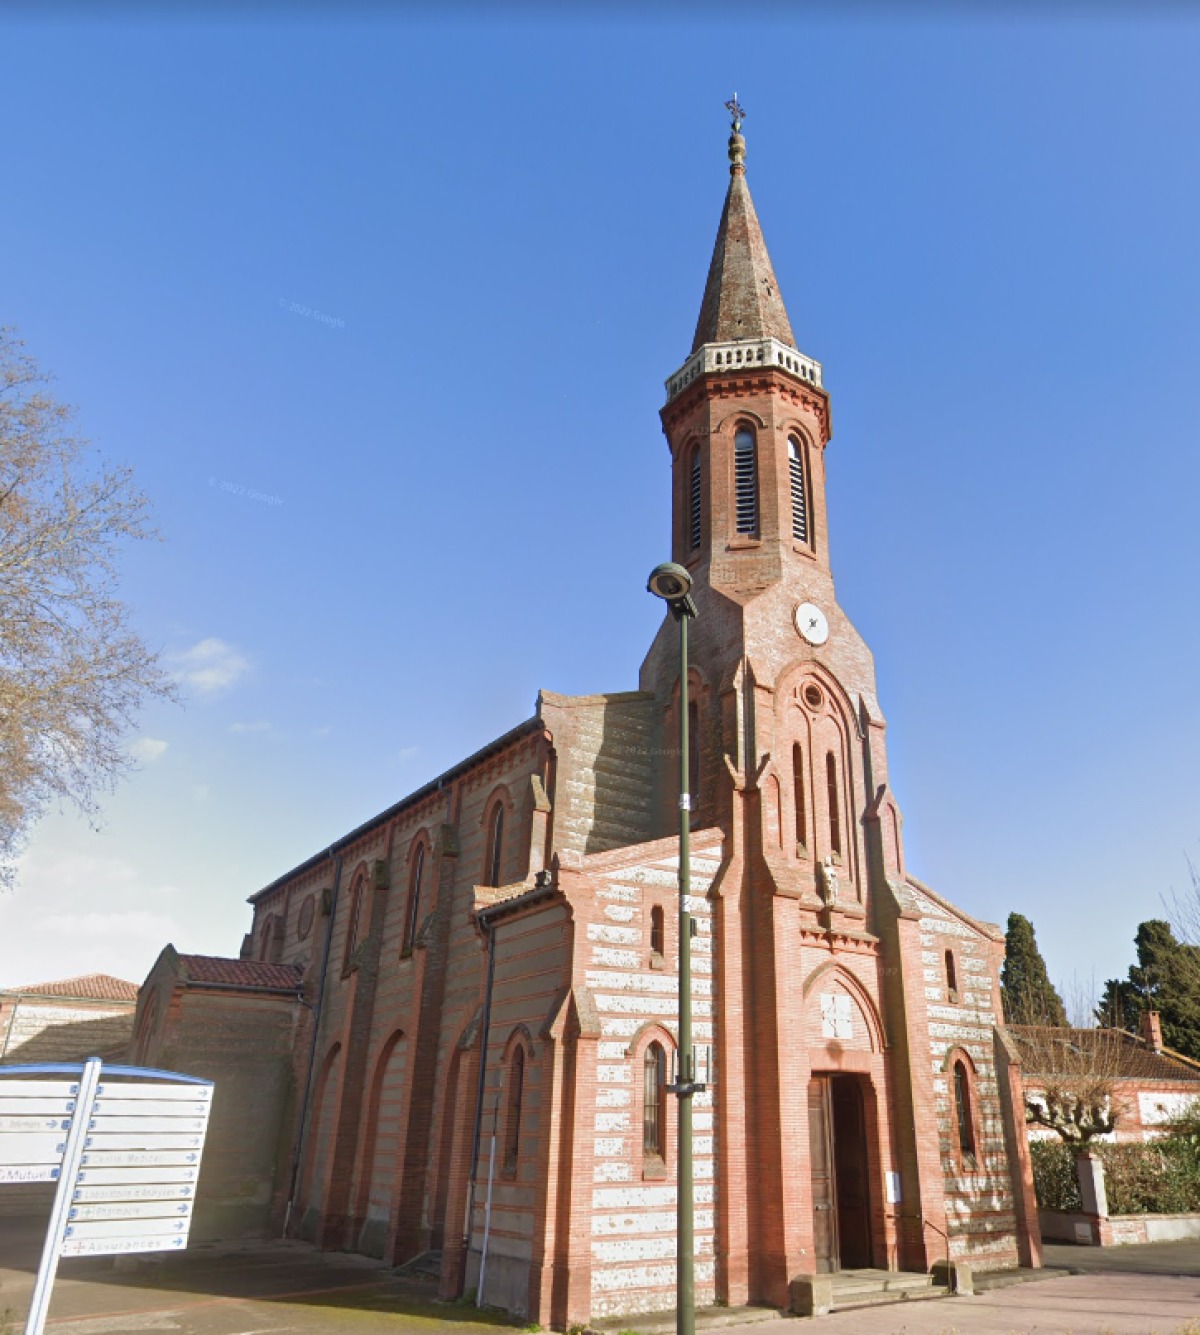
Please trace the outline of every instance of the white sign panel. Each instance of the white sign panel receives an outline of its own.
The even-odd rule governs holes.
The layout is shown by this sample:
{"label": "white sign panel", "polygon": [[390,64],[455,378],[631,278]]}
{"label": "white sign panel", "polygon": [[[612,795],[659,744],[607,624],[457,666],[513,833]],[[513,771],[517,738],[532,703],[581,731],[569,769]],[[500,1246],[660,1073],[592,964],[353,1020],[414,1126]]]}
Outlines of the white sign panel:
{"label": "white sign panel", "polygon": [[[170,1073],[122,1067],[103,1069],[99,1058],[91,1058],[80,1068],[53,1066],[0,1068],[0,1182],[58,1181],[58,1189],[25,1331],[26,1335],[43,1335],[58,1258],[183,1249],[186,1245],[213,1090],[212,1083]],[[71,1080],[36,1078],[53,1074],[71,1074]]]}
{"label": "white sign panel", "polygon": [[9,1166],[0,1167],[0,1184],[53,1181],[59,1178],[61,1169],[59,1164],[48,1165],[33,1165]]}

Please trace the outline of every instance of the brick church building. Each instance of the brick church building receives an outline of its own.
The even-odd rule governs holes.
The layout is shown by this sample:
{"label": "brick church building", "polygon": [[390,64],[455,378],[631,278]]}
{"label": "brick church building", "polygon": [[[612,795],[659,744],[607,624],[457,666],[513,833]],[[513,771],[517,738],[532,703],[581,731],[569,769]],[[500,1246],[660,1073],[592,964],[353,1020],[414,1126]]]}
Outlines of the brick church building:
{"label": "brick church building", "polygon": [[[214,1134],[203,1184],[212,1231],[275,1230],[400,1262],[431,1253],[447,1297],[477,1286],[486,1233],[485,1300],[555,1327],[674,1305],[676,1127],[669,1085],[676,1065],[679,667],[677,631],[668,617],[641,666],[638,689],[577,698],[542,691],[534,715],[253,895],[253,926],[238,960],[179,955],[168,946],[142,988],[134,1047],[140,1059],[215,1076]],[[662,418],[673,475],[670,554],[694,579],[689,711],[696,749],[692,780],[693,1014],[699,1076],[708,1088],[694,1100],[697,1301],[786,1305],[795,1278],[856,1268],[925,1272],[946,1259],[988,1269],[1041,1262],[1015,1052],[1000,1024],[1001,931],[964,913],[908,873],[871,653],[835,597],[825,491],[831,416],[820,364],[799,351],[747,186],[740,122],[734,121],[729,185],[692,347],[667,383]]]}

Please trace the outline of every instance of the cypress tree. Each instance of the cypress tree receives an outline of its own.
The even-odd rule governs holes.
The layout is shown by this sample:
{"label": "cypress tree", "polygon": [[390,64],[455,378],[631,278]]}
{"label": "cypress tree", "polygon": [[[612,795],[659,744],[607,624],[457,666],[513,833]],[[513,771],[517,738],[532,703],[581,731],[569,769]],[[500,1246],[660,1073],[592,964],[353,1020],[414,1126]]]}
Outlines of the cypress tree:
{"label": "cypress tree", "polygon": [[1000,975],[1004,1013],[1010,1022],[1016,1023],[1067,1026],[1067,1017],[1062,999],[1050,981],[1045,963],[1037,946],[1033,925],[1027,918],[1015,912],[1009,914],[1005,942],[1005,961]]}
{"label": "cypress tree", "polygon": [[1152,1009],[1159,1011],[1164,1044],[1189,1057],[1200,1060],[1200,948],[1179,942],[1168,922],[1161,920],[1149,920],[1139,925],[1136,937],[1138,964],[1129,969],[1129,986],[1136,996],[1141,1010]]}

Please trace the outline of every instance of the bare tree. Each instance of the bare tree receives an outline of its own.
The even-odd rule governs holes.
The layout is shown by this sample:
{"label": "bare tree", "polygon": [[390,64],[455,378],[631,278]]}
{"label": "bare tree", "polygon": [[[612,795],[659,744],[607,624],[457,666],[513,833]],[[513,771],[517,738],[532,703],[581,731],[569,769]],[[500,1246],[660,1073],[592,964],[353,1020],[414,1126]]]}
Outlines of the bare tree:
{"label": "bare tree", "polygon": [[125,543],[154,536],[147,519],[147,504],[127,469],[98,467],[89,444],[72,433],[72,411],[47,393],[49,378],[36,367],[10,329],[0,329],[0,883],[11,883],[14,858],[31,823],[52,802],[70,804],[94,818],[99,797],[134,765],[122,740],[140,705],[150,697],[172,697],[173,688],[154,655],[132,628],[128,609],[118,596],[118,556]]}
{"label": "bare tree", "polygon": [[[1113,1131],[1126,1109],[1121,1080],[1126,1051],[1137,1047],[1137,1038],[1121,1030],[1084,1024],[1062,1026],[1022,1022],[1018,1015],[1008,1025],[1020,1053],[1025,1091],[1025,1115],[1027,1123],[1052,1130],[1065,1142],[1081,1149],[1095,1138]],[[1065,990],[1067,1014],[1082,1020],[1092,1014],[1095,1006],[1077,979]]]}

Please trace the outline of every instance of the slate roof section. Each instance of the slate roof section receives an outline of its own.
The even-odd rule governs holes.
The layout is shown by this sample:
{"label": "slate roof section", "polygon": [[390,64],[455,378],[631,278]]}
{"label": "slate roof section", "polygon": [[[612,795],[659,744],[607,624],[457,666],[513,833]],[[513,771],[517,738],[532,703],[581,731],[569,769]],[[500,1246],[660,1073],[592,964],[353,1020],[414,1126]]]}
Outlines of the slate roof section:
{"label": "slate roof section", "polygon": [[36,996],[131,1003],[136,1002],[139,990],[138,985],[106,974],[92,974],[68,979],[22,986],[0,990],[10,993],[18,993],[28,996]]}
{"label": "slate roof section", "polygon": [[188,984],[212,987],[223,987],[296,994],[301,987],[302,971],[299,966],[203,955],[179,955],[179,960]]}
{"label": "slate roof section", "polygon": [[772,337],[795,349],[796,343],[742,168],[734,167],[719,227],[692,349],[693,353],[708,343]]}
{"label": "slate roof section", "polygon": [[[1102,1029],[1082,1029],[1065,1027],[1009,1025],[1008,1029],[1024,1059],[1030,1056],[1052,1039],[1071,1044],[1086,1053],[1090,1049],[1103,1045],[1105,1054],[1101,1060],[1107,1062],[1110,1051],[1116,1058],[1115,1078],[1145,1081],[1182,1081],[1200,1085],[1200,1063],[1167,1049],[1157,1052],[1152,1051],[1139,1036],[1122,1030]],[[1037,1079],[1036,1058],[1025,1072],[1030,1079]],[[1114,1037],[1119,1041],[1113,1049],[1108,1047]]]}

